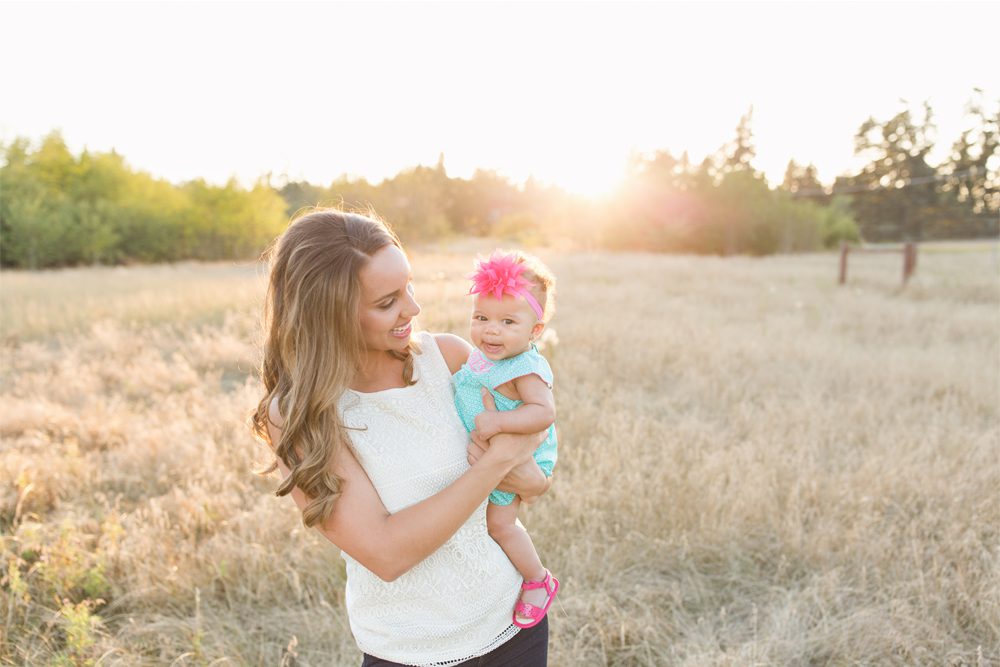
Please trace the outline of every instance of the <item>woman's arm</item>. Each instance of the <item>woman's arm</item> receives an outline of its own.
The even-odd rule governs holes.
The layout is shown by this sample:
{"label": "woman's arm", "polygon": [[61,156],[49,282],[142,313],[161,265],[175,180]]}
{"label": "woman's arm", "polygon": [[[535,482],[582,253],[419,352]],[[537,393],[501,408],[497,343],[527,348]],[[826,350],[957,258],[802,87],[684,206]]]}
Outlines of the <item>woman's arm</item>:
{"label": "woman's arm", "polygon": [[551,388],[538,374],[532,373],[515,378],[512,382],[518,397],[523,403],[513,410],[501,411],[485,410],[475,417],[476,429],[484,438],[488,439],[500,432],[526,434],[546,430],[555,422],[555,402]]}
{"label": "woman's arm", "polygon": [[[503,478],[518,464],[531,460],[531,453],[539,444],[534,436],[511,436],[506,440],[494,441],[489,450],[461,477],[442,491],[394,514],[387,511],[367,475],[349,449],[342,447],[333,463],[334,473],[342,479],[341,492],[330,515],[317,529],[331,542],[385,581],[394,580],[431,554],[454,534]],[[282,421],[277,409],[277,401],[273,401],[269,409],[271,423],[268,427],[272,443],[279,441]],[[297,487],[290,495],[301,510],[308,502],[308,497]],[[290,471],[279,460],[279,468],[286,477]]]}
{"label": "woman's arm", "polygon": [[[541,495],[548,491],[551,485],[551,478],[547,477],[535,461],[532,459],[514,467],[508,475],[497,485],[497,489],[519,495],[522,501],[528,504],[535,502]],[[467,449],[469,464],[474,464],[483,455],[490,445],[490,441],[484,440],[473,434],[472,441]],[[499,434],[493,438],[509,437],[507,434]],[[538,441],[539,446],[544,438]]]}
{"label": "woman's arm", "polygon": [[[514,467],[497,486],[500,490],[517,494],[527,502],[532,502],[548,490],[551,481],[538,466],[535,460],[531,459]],[[451,373],[457,373],[468,358],[473,348],[467,341],[453,334],[435,334],[435,339]],[[473,431],[468,448],[468,462],[473,466],[483,456],[490,445],[490,440],[478,439]],[[525,436],[521,435],[501,434],[494,436],[494,442],[498,437],[501,444],[512,438],[531,438],[536,447],[543,443],[548,425],[543,429],[538,429],[538,433]],[[489,392],[483,391],[484,405],[488,411],[496,411],[495,402]]]}
{"label": "woman's arm", "polygon": [[[547,491],[551,484],[551,478],[547,477],[535,461],[531,459],[513,468],[496,488],[521,496],[522,500],[530,504]],[[547,430],[529,436],[501,433],[488,440],[474,430],[470,435],[471,441],[467,449],[467,457],[470,465],[475,465],[492,445],[510,438],[527,437],[536,438],[536,446],[541,444],[547,435]],[[483,389],[482,394],[485,411],[496,411],[495,401],[491,393]]]}

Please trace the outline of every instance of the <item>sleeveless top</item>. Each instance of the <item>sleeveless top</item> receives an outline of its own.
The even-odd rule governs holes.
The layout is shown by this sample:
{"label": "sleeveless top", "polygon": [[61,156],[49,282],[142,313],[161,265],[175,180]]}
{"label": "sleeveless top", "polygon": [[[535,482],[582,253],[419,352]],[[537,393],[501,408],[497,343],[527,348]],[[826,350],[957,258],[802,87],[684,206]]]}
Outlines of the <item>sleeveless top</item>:
{"label": "sleeveless top", "polygon": [[[487,533],[485,500],[455,534],[435,552],[393,582],[384,582],[343,551],[347,577],[345,601],[352,632],[361,651],[374,656],[408,665],[451,665],[487,653],[510,639],[518,630],[511,622],[522,578],[497,543]],[[424,331],[417,335],[421,353],[414,355],[414,385],[371,393],[347,391],[337,403],[345,426],[366,430],[349,430],[352,449],[390,514],[397,512],[446,488],[468,469],[467,452],[468,435],[454,408],[450,371],[432,335]]]}

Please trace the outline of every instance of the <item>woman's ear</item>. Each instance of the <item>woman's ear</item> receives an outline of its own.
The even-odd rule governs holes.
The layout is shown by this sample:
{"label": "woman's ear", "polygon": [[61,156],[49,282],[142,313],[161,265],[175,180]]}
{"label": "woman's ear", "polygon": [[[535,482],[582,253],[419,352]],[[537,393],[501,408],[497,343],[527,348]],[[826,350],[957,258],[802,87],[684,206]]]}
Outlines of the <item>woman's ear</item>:
{"label": "woman's ear", "polygon": [[544,330],[546,325],[544,321],[537,321],[534,325],[531,332],[531,340],[534,341],[538,339]]}

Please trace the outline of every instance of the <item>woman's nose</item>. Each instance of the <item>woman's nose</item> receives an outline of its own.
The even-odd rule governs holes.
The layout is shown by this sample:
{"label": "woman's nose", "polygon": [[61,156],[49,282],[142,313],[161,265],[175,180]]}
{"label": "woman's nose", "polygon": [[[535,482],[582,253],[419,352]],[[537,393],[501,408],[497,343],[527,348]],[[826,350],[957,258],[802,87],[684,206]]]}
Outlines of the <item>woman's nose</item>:
{"label": "woman's nose", "polygon": [[421,311],[421,307],[417,302],[412,294],[408,294],[408,307],[409,305],[408,317],[412,318],[417,316]]}

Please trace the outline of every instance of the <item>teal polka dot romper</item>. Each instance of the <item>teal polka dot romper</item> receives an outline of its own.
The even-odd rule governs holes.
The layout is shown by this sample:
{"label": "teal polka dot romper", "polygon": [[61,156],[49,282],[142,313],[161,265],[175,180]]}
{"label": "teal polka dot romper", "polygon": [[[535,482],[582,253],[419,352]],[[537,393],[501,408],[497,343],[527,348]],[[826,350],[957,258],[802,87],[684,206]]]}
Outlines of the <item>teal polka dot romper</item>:
{"label": "teal polka dot romper", "polygon": [[[494,362],[485,357],[478,349],[474,349],[468,360],[452,378],[455,389],[455,403],[458,414],[466,430],[470,432],[475,429],[475,417],[485,409],[482,402],[481,387],[486,387],[493,395],[498,411],[514,410],[524,402],[513,400],[497,392],[495,388],[515,378],[531,374],[538,374],[551,388],[554,376],[547,361],[533,344],[528,350],[516,356]],[[551,476],[557,457],[557,437],[554,423],[549,429],[547,439],[533,452],[534,459],[545,474]],[[516,494],[494,490],[489,497],[490,502],[497,505],[510,505]]]}

